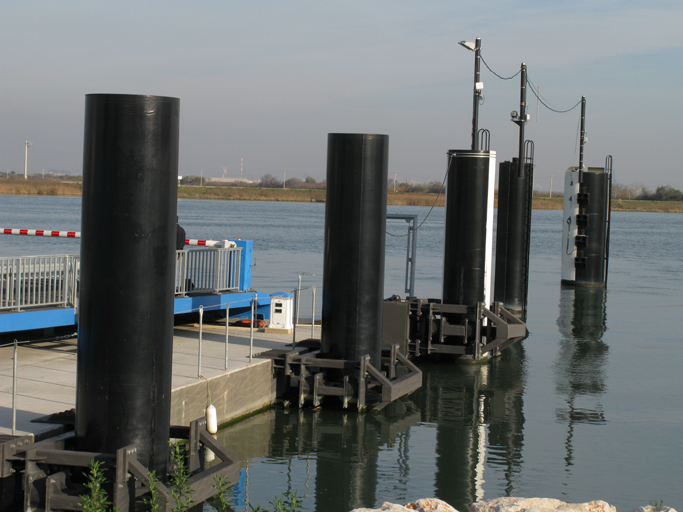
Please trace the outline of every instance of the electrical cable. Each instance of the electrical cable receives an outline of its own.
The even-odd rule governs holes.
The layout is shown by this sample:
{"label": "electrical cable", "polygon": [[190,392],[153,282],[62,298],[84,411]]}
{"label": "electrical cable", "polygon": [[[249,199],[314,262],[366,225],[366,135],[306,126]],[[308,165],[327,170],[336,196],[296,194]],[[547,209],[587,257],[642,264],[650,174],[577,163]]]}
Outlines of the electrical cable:
{"label": "electrical cable", "polygon": [[[411,231],[409,230],[407,234],[403,235],[397,235],[386,231],[386,235],[387,234],[394,237],[406,237],[413,233],[417,232],[427,220],[436,205],[438,200],[440,196],[443,191],[448,174],[448,168],[442,182],[441,187],[433,204],[428,213],[418,227]],[[450,166],[450,161],[453,157],[453,154],[449,158],[449,168]]]}
{"label": "electrical cable", "polygon": [[581,104],[581,99],[575,105],[568,109],[564,110],[554,108],[548,105],[544,100],[541,95],[536,92],[536,86],[532,83],[527,74],[527,84],[531,86],[531,91],[541,104],[551,111],[557,113],[566,113],[571,111]]}
{"label": "electrical cable", "polygon": [[[531,87],[532,92],[536,97],[540,103],[548,109],[554,112],[559,113],[566,113],[574,110],[577,106],[581,104],[581,100],[574,105],[570,108],[565,110],[556,109],[548,105],[539,93],[536,92],[534,84],[532,83],[527,74],[527,82]],[[509,80],[517,76],[521,72],[521,68],[517,73],[509,77],[504,77],[493,71],[482,56],[480,55],[481,60],[484,64],[487,69],[493,74],[500,79],[505,80]]]}
{"label": "electrical cable", "polygon": [[513,75],[509,77],[504,77],[498,74],[491,69],[484,59],[483,56],[479,55],[486,68],[493,74],[500,79],[505,80],[509,80],[517,76],[521,71],[521,69],[516,73]]}

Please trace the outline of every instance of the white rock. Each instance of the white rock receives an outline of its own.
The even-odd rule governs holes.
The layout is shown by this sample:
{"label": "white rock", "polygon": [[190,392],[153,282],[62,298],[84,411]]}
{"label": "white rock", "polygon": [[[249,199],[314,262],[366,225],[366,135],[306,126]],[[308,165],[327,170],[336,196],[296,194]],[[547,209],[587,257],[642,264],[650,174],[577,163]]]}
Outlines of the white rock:
{"label": "white rock", "polygon": [[510,497],[478,502],[471,505],[471,512],[616,512],[616,508],[603,501],[594,501],[578,504],[569,504],[556,499],[546,498],[518,498]]}
{"label": "white rock", "polygon": [[665,506],[657,507],[650,505],[646,506],[642,506],[635,509],[631,512],[676,512],[676,510],[670,507]]}
{"label": "white rock", "polygon": [[388,502],[385,502],[380,509],[372,509],[362,508],[353,510],[350,512],[458,512],[457,510],[444,501],[434,498],[429,498],[427,499],[420,499],[404,505],[393,504]]}

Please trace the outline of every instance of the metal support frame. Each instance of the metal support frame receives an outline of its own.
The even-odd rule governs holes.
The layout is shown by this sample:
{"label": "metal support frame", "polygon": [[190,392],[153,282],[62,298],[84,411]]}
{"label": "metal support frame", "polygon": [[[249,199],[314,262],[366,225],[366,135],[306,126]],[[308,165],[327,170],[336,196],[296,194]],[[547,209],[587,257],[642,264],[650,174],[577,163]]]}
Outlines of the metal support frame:
{"label": "metal support frame", "polygon": [[414,291],[415,289],[415,274],[417,247],[417,243],[416,239],[417,233],[417,224],[418,216],[415,214],[386,214],[387,219],[400,219],[405,220],[408,224],[406,255],[406,263],[405,284],[404,288],[408,298],[415,297]]}
{"label": "metal support frame", "polygon": [[397,333],[393,333],[394,339],[384,339],[383,350],[386,354],[396,346],[401,354],[410,358],[433,354],[446,354],[469,357],[476,360],[482,359],[489,354],[498,355],[501,350],[526,336],[527,332],[526,324],[497,302],[489,309],[484,303],[478,303],[471,306],[461,305],[443,304],[437,299],[414,299],[406,301],[385,301],[385,314],[388,307],[393,308],[393,318],[398,318],[402,313],[409,316],[401,339],[395,339]]}
{"label": "metal support frame", "polygon": [[377,368],[371,364],[369,355],[364,356],[358,361],[331,359],[320,357],[320,351],[316,345],[317,340],[306,340],[310,343],[301,343],[297,349],[287,350],[273,350],[262,353],[257,357],[273,359],[274,367],[279,378],[284,380],[285,385],[296,392],[298,405],[302,407],[309,401],[313,407],[318,407],[325,397],[336,397],[341,400],[343,408],[347,408],[352,402],[357,405],[358,410],[366,409],[370,404],[380,407],[414,391],[422,385],[422,372],[395,347],[388,358],[383,361],[383,370]]}
{"label": "metal support frame", "polygon": [[[81,510],[81,496],[87,493],[87,488],[72,479],[72,470],[80,471],[88,467],[92,460],[103,461],[112,471],[110,495],[113,506],[121,512],[132,512],[141,501],[149,495],[150,482],[147,469],[137,459],[137,447],[132,445],[120,448],[115,454],[75,451],[76,434],[72,429],[35,443],[27,436],[5,436],[0,439],[0,477],[4,478],[22,475],[24,493],[22,511],[43,510],[47,512],[59,510]],[[240,462],[206,430],[206,419],[202,418],[190,423],[189,427],[171,426],[168,438],[188,440],[187,465],[192,475],[188,482],[194,501],[201,502],[215,495],[215,477],[222,474],[233,486],[239,482]],[[171,492],[174,487],[158,482],[156,486],[161,498],[161,511],[170,512],[175,504]],[[210,450],[221,460],[209,468],[205,467],[205,450]]]}

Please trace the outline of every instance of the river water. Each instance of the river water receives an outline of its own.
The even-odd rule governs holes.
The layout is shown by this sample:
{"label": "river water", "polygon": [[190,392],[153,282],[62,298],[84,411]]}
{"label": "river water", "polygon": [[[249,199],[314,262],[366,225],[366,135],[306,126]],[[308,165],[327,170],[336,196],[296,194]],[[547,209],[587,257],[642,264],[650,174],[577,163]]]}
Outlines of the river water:
{"label": "river water", "polygon": [[[241,481],[233,493],[237,510],[248,510],[247,504],[265,504],[284,491],[297,492],[309,510],[345,512],[353,508],[437,496],[464,512],[472,501],[507,496],[546,496],[577,503],[601,498],[625,511],[658,499],[680,511],[683,506],[683,399],[681,371],[683,364],[683,214],[613,213],[608,290],[573,290],[560,287],[561,211],[533,211],[528,325],[530,336],[485,365],[421,363],[425,383],[419,391],[377,413],[363,414],[326,408],[319,411],[272,408],[220,432],[220,439],[244,461]],[[181,200],[177,210],[190,238],[241,238],[254,240],[254,288],[267,292],[292,290],[301,271],[305,287],[321,285],[324,204],[197,201]],[[0,227],[80,230],[80,198],[0,197]],[[436,208],[418,233],[416,296],[439,297],[443,246],[443,208]],[[78,241],[1,236],[0,256],[78,252]],[[387,237],[385,293],[404,295],[405,238]],[[429,208],[389,207],[389,213],[417,214],[422,222]],[[391,220],[387,231],[405,235],[407,223]]]}

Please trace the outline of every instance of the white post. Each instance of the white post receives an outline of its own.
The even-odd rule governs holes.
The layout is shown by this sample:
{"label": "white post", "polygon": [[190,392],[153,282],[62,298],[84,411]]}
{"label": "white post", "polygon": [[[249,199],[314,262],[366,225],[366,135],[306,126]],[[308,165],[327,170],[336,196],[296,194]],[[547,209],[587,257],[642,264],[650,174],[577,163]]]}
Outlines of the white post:
{"label": "white post", "polygon": [[255,318],[255,306],[257,293],[255,292],[251,302],[251,310],[250,333],[250,342],[249,359],[249,363],[252,363],[253,351],[254,322]]}
{"label": "white post", "polygon": [[230,303],[228,302],[225,306],[225,369],[228,370],[228,328],[230,324]]}
{"label": "white post", "polygon": [[550,185],[549,198],[552,198],[552,194],[553,180],[553,176],[551,176],[550,179]]}
{"label": "white post", "polygon": [[26,140],[25,143],[25,157],[24,176],[25,180],[27,180],[27,161],[28,147],[33,144],[30,141]]}
{"label": "white post", "polygon": [[296,299],[295,308],[295,323],[294,321],[295,327],[299,320],[299,305],[301,289],[301,285],[302,277],[303,273],[299,273],[298,278],[298,282]]}
{"label": "white post", "polygon": [[298,315],[298,311],[299,303],[298,305],[299,297],[299,290],[298,288],[294,290],[294,302],[295,316],[295,320],[293,326],[293,331],[292,348],[296,348],[296,331]]}
{"label": "white post", "polygon": [[203,321],[203,305],[199,305],[199,336],[198,359],[198,367],[197,378],[201,378],[201,369],[202,347]]}
{"label": "white post", "polygon": [[287,188],[286,187],[286,171],[283,171],[283,189]]}
{"label": "white post", "polygon": [[13,377],[12,400],[12,435],[15,435],[16,429],[16,406],[17,384],[17,362],[18,350],[17,341],[15,338],[14,342],[13,363]]}
{"label": "white post", "polygon": [[316,294],[316,288],[314,285],[312,288],[312,303],[311,324],[311,339],[315,338],[314,337],[315,319]]}

